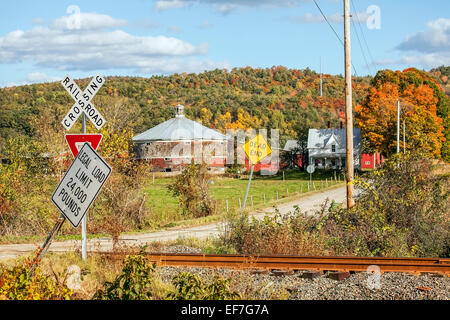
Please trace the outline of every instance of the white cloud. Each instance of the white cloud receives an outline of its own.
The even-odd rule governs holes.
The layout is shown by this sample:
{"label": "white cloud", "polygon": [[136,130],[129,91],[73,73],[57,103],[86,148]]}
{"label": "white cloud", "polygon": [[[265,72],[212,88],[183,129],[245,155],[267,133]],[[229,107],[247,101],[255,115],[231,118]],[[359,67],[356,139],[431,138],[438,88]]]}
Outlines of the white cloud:
{"label": "white cloud", "polygon": [[55,20],[52,25],[52,28],[67,30],[79,29],[86,30],[92,30],[110,28],[117,28],[123,26],[127,24],[126,20],[122,19],[115,19],[109,16],[104,14],[92,13],[87,13],[81,12],[81,13],[68,16],[64,16],[60,18]]}
{"label": "white cloud", "polygon": [[428,22],[427,26],[427,30],[419,32],[413,35],[407,37],[397,48],[398,50],[405,51],[414,51],[427,53],[439,51],[450,51],[450,19],[442,18],[432,21]]}
{"label": "white cloud", "polygon": [[208,29],[213,27],[214,26],[213,23],[209,22],[211,21],[205,20],[199,27],[199,28],[204,29]]}
{"label": "white cloud", "polygon": [[185,7],[191,4],[194,1],[175,0],[171,0],[165,1],[167,0],[163,0],[161,1],[157,1],[155,5],[155,7],[158,11],[162,11],[170,9],[179,8]]}
{"label": "white cloud", "polygon": [[297,5],[302,2],[309,2],[313,0],[226,0],[228,1],[220,0],[161,0],[156,2],[155,7],[158,11],[186,7],[196,5],[210,5],[220,13],[223,14],[227,14],[235,10],[240,7],[258,7],[262,6],[277,7],[292,7]]}
{"label": "white cloud", "polygon": [[450,65],[450,19],[444,18],[440,18],[427,23],[427,29],[406,37],[404,41],[397,46],[396,49],[404,54],[402,58],[396,61],[398,64],[411,65],[419,65],[425,68],[431,68],[443,65]]}
{"label": "white cloud", "polygon": [[[16,30],[0,38],[0,63],[10,63],[32,62],[35,66],[45,68],[56,68],[60,70],[77,70],[86,71],[90,70],[127,69],[136,72],[155,73],[160,72],[165,73],[174,71],[174,65],[178,68],[177,72],[184,72],[182,61],[185,61],[186,68],[191,69],[195,66],[200,68],[207,67],[215,67],[213,62],[202,62],[202,59],[192,59],[195,57],[208,55],[209,47],[208,43],[195,45],[174,37],[158,36],[136,36],[120,30],[108,30],[124,25],[126,21],[94,13],[82,14],[80,29],[67,29],[65,25],[65,17],[55,20],[52,28],[39,26],[29,31]],[[217,63],[218,68],[224,63]]]}
{"label": "white cloud", "polygon": [[42,72],[32,72],[27,75],[26,82],[29,83],[37,83],[48,82],[52,82],[60,80],[60,78],[59,77],[49,76],[46,74]]}
{"label": "white cloud", "polygon": [[177,26],[170,26],[166,29],[170,32],[173,33],[182,33],[183,31],[183,29]]}
{"label": "white cloud", "polygon": [[227,14],[236,9],[238,5],[237,4],[229,3],[225,3],[227,4],[223,4],[219,5],[218,10],[219,12],[223,14]]}
{"label": "white cloud", "polygon": [[[288,20],[295,23],[309,24],[316,23],[326,23],[326,22],[323,16],[319,14],[318,15],[314,15],[310,13],[307,13],[301,16],[288,17]],[[366,12],[357,12],[356,14],[352,13],[351,19],[356,23],[366,23],[369,16]],[[334,13],[332,14],[326,15],[327,20],[331,23],[343,24],[344,21],[342,13]]]}

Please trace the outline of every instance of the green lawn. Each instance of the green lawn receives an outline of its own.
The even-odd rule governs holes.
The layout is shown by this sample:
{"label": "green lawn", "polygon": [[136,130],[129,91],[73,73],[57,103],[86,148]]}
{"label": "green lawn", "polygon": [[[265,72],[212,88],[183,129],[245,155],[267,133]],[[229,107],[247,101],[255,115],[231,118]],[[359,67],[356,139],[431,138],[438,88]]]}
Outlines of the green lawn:
{"label": "green lawn", "polygon": [[[202,219],[190,220],[183,216],[179,207],[177,198],[172,197],[168,191],[167,186],[173,178],[155,178],[154,185],[151,179],[145,190],[147,197],[154,228],[159,228],[175,226],[181,224],[191,224],[217,221],[221,219],[226,212],[226,203],[228,199],[228,208],[229,212],[240,212],[244,202],[245,194],[248,182],[248,176],[236,179],[219,176],[214,176],[211,180],[210,186],[213,198],[217,201],[218,211],[218,215]],[[286,171],[283,179],[283,173],[281,172],[274,176],[262,176],[254,173],[246,205],[246,212],[269,207],[276,203],[280,203],[287,200],[299,197],[301,193],[307,193],[308,191],[309,174],[303,171],[294,170],[296,171]],[[320,172],[320,171],[313,174],[312,180],[317,191],[325,188],[333,186],[339,183],[343,183],[343,178],[341,174],[340,178],[340,182],[334,180],[334,171]],[[314,186],[310,185],[309,192],[314,192]],[[337,174],[335,178],[339,178]]]}

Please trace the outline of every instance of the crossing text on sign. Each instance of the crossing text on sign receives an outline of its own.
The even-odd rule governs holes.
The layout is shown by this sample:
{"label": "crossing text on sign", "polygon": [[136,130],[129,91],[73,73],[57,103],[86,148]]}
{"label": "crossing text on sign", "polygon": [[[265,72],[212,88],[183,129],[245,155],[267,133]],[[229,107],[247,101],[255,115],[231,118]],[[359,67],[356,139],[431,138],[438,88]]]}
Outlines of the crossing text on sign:
{"label": "crossing text on sign", "polygon": [[68,75],[60,82],[76,102],[72,107],[69,112],[64,118],[62,122],[63,126],[69,131],[83,111],[89,119],[90,119],[97,129],[99,129],[104,125],[105,121],[102,115],[100,114],[91,101],[94,96],[104,84],[105,80],[102,76],[95,76],[83,92],[72,79]]}

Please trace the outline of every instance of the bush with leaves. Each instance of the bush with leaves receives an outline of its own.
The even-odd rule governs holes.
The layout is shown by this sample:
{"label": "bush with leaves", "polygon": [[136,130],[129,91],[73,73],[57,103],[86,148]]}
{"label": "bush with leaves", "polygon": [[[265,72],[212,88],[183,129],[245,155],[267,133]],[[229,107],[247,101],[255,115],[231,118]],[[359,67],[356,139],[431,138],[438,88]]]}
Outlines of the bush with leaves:
{"label": "bush with leaves", "polygon": [[173,182],[167,187],[174,197],[178,197],[184,215],[190,215],[194,217],[199,217],[211,215],[216,212],[216,204],[210,195],[209,187],[211,175],[208,172],[206,164],[190,164],[184,168],[181,174],[176,177]]}
{"label": "bush with leaves", "polygon": [[54,172],[54,161],[50,158],[44,158],[48,151],[41,143],[26,137],[16,137],[7,140],[3,143],[0,153],[6,161],[5,163],[0,163],[0,236],[9,235],[35,235],[47,230],[52,221],[52,205],[42,200],[42,195],[48,187],[53,188],[53,177],[49,174]]}
{"label": "bush with leaves", "polygon": [[104,289],[99,289],[92,298],[96,300],[148,300],[152,298],[151,286],[155,267],[155,264],[151,265],[148,264],[145,256],[140,254],[136,255],[130,255],[125,259],[124,266],[120,275],[115,278],[113,282],[105,282]]}
{"label": "bush with leaves", "polygon": [[179,300],[227,300],[240,299],[241,297],[238,292],[230,290],[229,285],[231,279],[226,279],[219,276],[215,276],[210,283],[206,283],[197,275],[187,272],[181,272],[173,277],[172,281],[176,291],[170,292],[167,296],[168,299]]}
{"label": "bush with leaves", "polygon": [[[355,180],[356,185],[363,190],[353,209],[348,212],[341,210],[335,214],[335,219],[346,226],[348,230],[354,230],[358,235],[367,245],[367,250],[374,255],[391,255],[397,253],[419,256],[450,257],[450,191],[449,174],[435,173],[432,160],[415,153],[407,153],[393,156],[385,162],[381,170],[374,171],[364,178]],[[402,253],[400,247],[404,247]],[[340,218],[336,219],[339,213]]]}
{"label": "bush with leaves", "polygon": [[275,208],[275,214],[271,216],[267,215],[261,220],[254,218],[249,219],[246,215],[229,222],[229,231],[222,236],[223,245],[228,247],[232,246],[238,253],[263,255],[280,254],[315,255],[334,253],[327,246],[327,238],[321,231],[321,227],[325,218],[328,202],[325,202],[315,216],[308,216],[303,213],[298,206],[295,206],[294,211],[287,214],[283,215]]}
{"label": "bush with leaves", "polygon": [[448,173],[438,174],[433,168],[431,160],[416,154],[397,155],[386,161],[382,169],[370,172],[364,177],[360,177],[354,180],[355,184],[361,191],[354,206],[349,210],[340,205],[333,203],[329,207],[326,201],[314,215],[305,216],[299,208],[286,215],[275,214],[271,217],[267,216],[262,220],[243,218],[230,222],[228,232],[221,238],[224,244],[235,248],[238,253],[249,254],[283,254],[328,255],[383,256],[399,257],[406,256],[431,257],[450,257],[450,186]]}
{"label": "bush with leaves", "polygon": [[65,280],[61,282],[59,279],[54,279],[41,274],[39,268],[36,268],[32,276],[29,274],[31,264],[34,262],[30,260],[25,260],[24,263],[18,263],[9,268],[0,265],[0,300],[69,300],[72,294],[72,290],[67,287]]}

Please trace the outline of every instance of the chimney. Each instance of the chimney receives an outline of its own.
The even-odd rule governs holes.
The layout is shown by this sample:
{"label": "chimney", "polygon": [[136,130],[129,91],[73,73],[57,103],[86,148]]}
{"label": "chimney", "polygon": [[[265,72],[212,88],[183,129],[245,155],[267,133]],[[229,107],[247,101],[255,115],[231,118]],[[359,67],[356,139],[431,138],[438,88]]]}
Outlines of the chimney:
{"label": "chimney", "polygon": [[331,127],[331,123],[329,120],[327,123],[327,128],[330,129]]}

